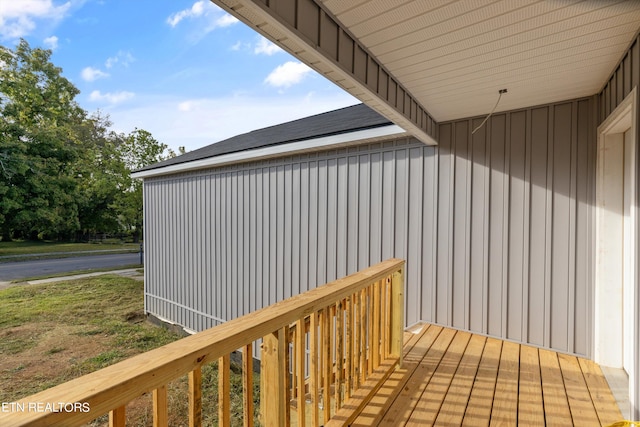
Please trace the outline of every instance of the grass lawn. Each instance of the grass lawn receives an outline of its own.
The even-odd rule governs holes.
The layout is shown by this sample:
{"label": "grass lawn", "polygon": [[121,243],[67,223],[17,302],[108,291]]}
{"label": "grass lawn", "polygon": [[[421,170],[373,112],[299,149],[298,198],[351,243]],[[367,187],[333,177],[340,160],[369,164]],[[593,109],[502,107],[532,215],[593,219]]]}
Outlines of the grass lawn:
{"label": "grass lawn", "polygon": [[16,241],[8,242],[0,241],[0,256],[15,255],[27,255],[45,253],[83,252],[85,251],[106,250],[138,251],[140,246],[133,243],[121,243],[118,241],[113,241],[102,243],[64,243],[36,241]]}
{"label": "grass lawn", "polygon": [[[40,285],[17,286],[0,291],[0,402],[10,402],[107,366],[137,354],[180,339],[179,335],[146,322],[143,311],[143,286],[142,281],[109,275],[86,279]],[[185,376],[169,384],[170,416],[169,425],[186,425],[188,404],[187,381]],[[217,425],[217,379],[215,363],[203,368],[203,400],[205,425]],[[152,426],[150,394],[131,402],[127,408],[127,426]],[[242,383],[239,366],[232,366],[232,412],[237,416],[233,423],[242,422],[236,418],[242,414]],[[103,416],[91,425],[106,425],[107,417]],[[255,401],[258,397],[259,378],[256,374]]]}

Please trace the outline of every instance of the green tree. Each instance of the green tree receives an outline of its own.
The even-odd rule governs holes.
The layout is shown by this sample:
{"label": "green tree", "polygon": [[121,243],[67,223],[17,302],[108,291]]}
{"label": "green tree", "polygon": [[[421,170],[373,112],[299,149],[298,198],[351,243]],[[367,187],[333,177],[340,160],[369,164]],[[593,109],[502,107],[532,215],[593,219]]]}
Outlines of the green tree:
{"label": "green tree", "polygon": [[[31,48],[23,39],[13,50],[0,46],[0,232],[4,241],[16,237],[34,239],[42,237],[64,239],[100,232],[115,233],[127,230],[138,240],[142,231],[142,183],[131,179],[130,172],[177,154],[171,150],[165,156],[166,145],[159,142],[146,130],[136,129],[128,135],[118,134],[110,130],[110,119],[99,111],[90,116],[73,101],[79,92],[62,74],[62,70],[50,62],[51,51]],[[178,152],[185,153],[182,146]]]}
{"label": "green tree", "polygon": [[12,233],[34,239],[41,234],[62,237],[79,228],[77,207],[75,200],[77,181],[73,174],[72,166],[79,156],[80,144],[76,130],[86,115],[73,99],[80,92],[61,74],[62,70],[50,62],[51,51],[32,48],[22,39],[14,51],[0,45],[0,217],[3,239],[9,239]]}
{"label": "green tree", "polygon": [[167,154],[166,158],[173,158],[186,153],[186,150],[184,146],[179,146],[178,149],[178,153],[176,153],[173,149],[169,148],[167,150]]}
{"label": "green tree", "polygon": [[121,158],[118,146],[122,143],[123,137],[109,129],[112,124],[109,118],[98,111],[86,119],[82,124],[79,130],[84,149],[75,164],[75,172],[78,179],[78,192],[77,196],[79,228],[76,240],[80,240],[84,236],[99,233],[118,233],[123,231],[118,218],[118,202],[121,193],[127,189],[130,174]]}
{"label": "green tree", "polygon": [[[122,143],[118,147],[120,157],[128,171],[133,171],[165,159],[165,152],[167,145],[159,142],[153,137],[151,133],[145,130],[137,128],[123,139]],[[138,242],[142,234],[143,222],[143,205],[142,182],[136,179],[132,179],[128,174],[128,178],[124,180],[124,190],[120,195],[118,206],[121,221],[125,228],[132,234],[134,242]]]}

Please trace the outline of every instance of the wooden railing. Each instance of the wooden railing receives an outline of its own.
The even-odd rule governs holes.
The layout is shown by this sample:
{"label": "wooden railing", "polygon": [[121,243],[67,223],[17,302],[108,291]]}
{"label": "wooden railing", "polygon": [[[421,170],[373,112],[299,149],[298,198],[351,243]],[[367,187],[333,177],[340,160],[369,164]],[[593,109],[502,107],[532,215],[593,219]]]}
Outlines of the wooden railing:
{"label": "wooden railing", "polygon": [[0,426],[77,426],[109,413],[109,426],[124,426],[126,417],[125,406],[139,395],[152,392],[154,426],[166,426],[168,418],[167,383],[185,375],[189,377],[189,426],[202,426],[202,366],[218,361],[218,421],[221,426],[230,426],[230,354],[237,350],[242,350],[244,426],[253,426],[253,345],[262,338],[260,381],[260,401],[261,423],[267,426],[306,425],[317,426],[331,424],[333,419],[349,420],[347,409],[361,407],[375,390],[374,382],[401,362],[404,312],[404,260],[390,259],[369,268],[210,329],[12,403],[0,412]]}

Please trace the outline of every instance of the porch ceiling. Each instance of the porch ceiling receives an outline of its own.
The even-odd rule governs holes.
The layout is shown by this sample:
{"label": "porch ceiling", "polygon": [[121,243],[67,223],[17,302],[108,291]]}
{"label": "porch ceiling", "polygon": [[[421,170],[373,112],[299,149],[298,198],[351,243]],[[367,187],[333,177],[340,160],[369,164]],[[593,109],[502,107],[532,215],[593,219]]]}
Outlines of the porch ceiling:
{"label": "porch ceiling", "polygon": [[640,27],[640,1],[570,0],[427,0],[402,1],[398,0],[320,0],[325,8],[341,22],[426,108],[437,121],[443,121],[485,114],[495,105],[499,89],[507,88],[509,92],[501,98],[498,110],[508,110],[590,95],[599,91]]}
{"label": "porch ceiling", "polygon": [[[503,95],[496,111],[503,111],[595,94],[600,90],[640,27],[640,0],[336,0],[213,0],[365,103],[427,143],[434,136],[421,119],[421,106],[437,122],[488,114],[496,103],[499,89],[506,88],[508,93]],[[314,1],[371,56],[366,73],[377,63],[406,91],[411,101],[393,104],[368,77],[358,78],[357,73],[350,73],[320,46],[313,44],[322,42],[322,25],[303,16]],[[320,25],[317,42],[305,37],[309,25]]]}

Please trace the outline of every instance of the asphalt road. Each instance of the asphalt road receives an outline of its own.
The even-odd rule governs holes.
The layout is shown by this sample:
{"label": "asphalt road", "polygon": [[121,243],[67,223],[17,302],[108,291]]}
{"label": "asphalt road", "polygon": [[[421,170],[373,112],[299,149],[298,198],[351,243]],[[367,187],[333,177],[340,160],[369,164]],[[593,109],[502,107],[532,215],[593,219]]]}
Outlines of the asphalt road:
{"label": "asphalt road", "polygon": [[140,253],[127,253],[122,254],[99,255],[27,261],[0,263],[0,281],[11,281],[24,278],[32,277],[83,270],[107,268],[118,268],[129,265],[140,263]]}

